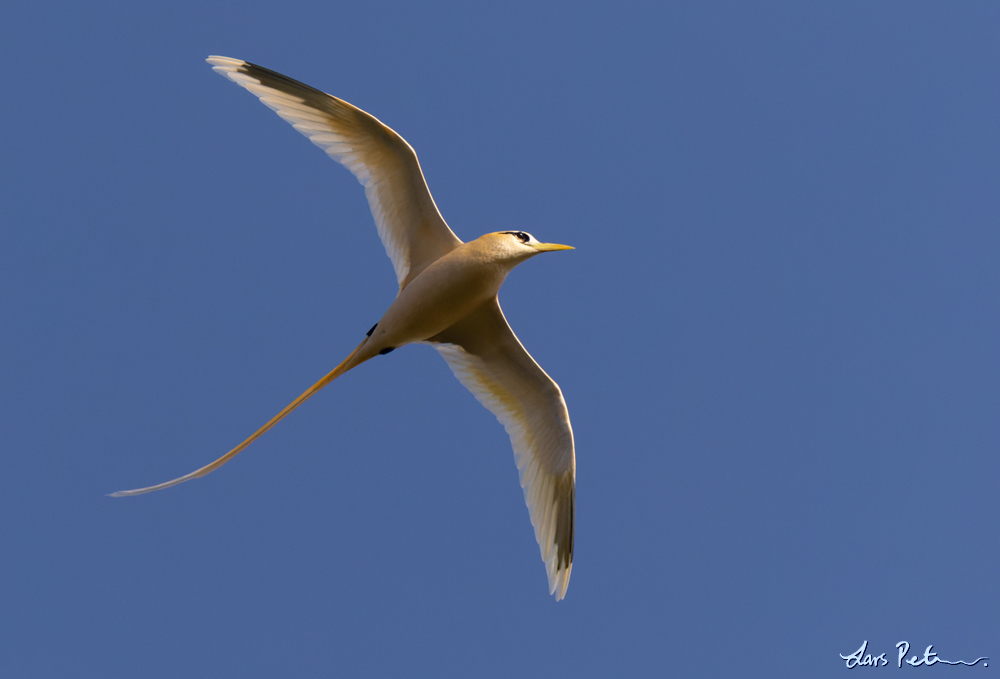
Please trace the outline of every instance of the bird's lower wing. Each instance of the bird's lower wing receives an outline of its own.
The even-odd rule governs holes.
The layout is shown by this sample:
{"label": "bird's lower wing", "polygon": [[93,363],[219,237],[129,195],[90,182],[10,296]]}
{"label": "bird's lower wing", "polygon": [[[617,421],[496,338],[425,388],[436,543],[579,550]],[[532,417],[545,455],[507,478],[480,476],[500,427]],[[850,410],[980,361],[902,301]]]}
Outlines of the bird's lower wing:
{"label": "bird's lower wing", "polygon": [[447,330],[429,340],[444,358],[458,379],[504,426],[511,439],[523,491],[549,580],[550,592],[559,600],[565,596],[572,568],[573,553],[575,479],[575,459],[573,435],[566,406],[560,388],[538,365],[523,347],[505,320],[498,302],[495,298]]}
{"label": "bird's lower wing", "polygon": [[344,101],[268,69],[244,61],[213,55],[207,59],[215,71],[248,90],[330,156],[348,168],[364,186],[380,237],[393,264],[401,288],[429,264],[461,244],[439,213],[427,186],[414,151],[402,137],[371,115]]}

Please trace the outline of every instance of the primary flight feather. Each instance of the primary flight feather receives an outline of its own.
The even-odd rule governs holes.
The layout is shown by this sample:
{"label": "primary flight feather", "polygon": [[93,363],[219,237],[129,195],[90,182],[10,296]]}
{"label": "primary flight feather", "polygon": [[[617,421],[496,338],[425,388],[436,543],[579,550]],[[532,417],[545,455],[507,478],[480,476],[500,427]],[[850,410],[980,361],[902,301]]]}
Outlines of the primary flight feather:
{"label": "primary flight feather", "polygon": [[574,440],[565,402],[558,386],[528,354],[510,328],[500,308],[497,293],[508,273],[518,264],[542,252],[571,249],[563,245],[541,243],[523,231],[492,232],[465,244],[453,233],[440,214],[423,177],[415,152],[401,136],[372,116],[346,102],[270,70],[240,60],[214,56],[207,59],[215,71],[244,87],[355,175],[364,187],[380,238],[394,266],[400,290],[396,300],[353,352],[340,364],[234,449],[207,466],[176,479],[150,487],[112,493],[116,497],[137,495],[166,488],[210,473],[232,458],[314,394],[342,374],[368,360],[410,343],[427,343],[435,347],[464,386],[499,419],[510,436],[521,483],[552,593],[558,601],[566,595],[573,562],[575,475]]}

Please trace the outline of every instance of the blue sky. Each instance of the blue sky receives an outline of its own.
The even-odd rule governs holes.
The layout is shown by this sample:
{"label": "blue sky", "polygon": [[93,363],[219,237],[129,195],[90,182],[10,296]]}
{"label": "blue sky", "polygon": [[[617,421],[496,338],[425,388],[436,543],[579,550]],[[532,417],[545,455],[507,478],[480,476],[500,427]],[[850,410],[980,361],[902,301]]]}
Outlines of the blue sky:
{"label": "blue sky", "polygon": [[[878,673],[975,674],[979,668],[894,669],[897,641],[951,659],[998,658],[1000,315],[1000,125],[999,7],[992,3],[324,3],[180,2],[171,3],[7,3],[0,26],[7,103],[1,116],[0,381],[0,673],[4,676],[483,676],[839,676],[862,641],[892,662]],[[457,382],[435,351],[415,345],[366,364],[335,382],[218,473],[154,495],[112,500],[105,493],[167,480],[203,465],[235,445],[341,360],[390,303],[397,287],[358,182],[252,97],[209,70],[209,53],[251,60],[348,100],[392,126],[416,148],[437,205],[460,238],[516,228],[578,249],[533,259],[513,272],[500,301],[519,338],[565,392],[578,444],[576,562],[566,600],[551,600],[504,429]]]}

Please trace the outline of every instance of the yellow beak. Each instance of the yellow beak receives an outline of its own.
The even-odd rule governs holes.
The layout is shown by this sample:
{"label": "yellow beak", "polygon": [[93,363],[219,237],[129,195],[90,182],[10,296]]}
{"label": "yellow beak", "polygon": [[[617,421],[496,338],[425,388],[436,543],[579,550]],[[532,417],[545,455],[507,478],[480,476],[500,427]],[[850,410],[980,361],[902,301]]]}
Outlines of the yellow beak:
{"label": "yellow beak", "polygon": [[534,243],[530,245],[541,252],[549,251],[568,250],[575,249],[573,246],[549,243],[540,243],[534,244]]}

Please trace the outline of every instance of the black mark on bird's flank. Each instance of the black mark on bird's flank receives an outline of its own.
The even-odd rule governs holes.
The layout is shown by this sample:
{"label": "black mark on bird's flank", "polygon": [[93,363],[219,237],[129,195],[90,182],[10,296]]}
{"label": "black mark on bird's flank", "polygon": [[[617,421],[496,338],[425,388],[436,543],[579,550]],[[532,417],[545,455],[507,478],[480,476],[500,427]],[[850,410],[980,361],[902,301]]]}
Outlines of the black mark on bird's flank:
{"label": "black mark on bird's flank", "polygon": [[379,355],[385,355],[391,352],[396,348],[394,347],[388,347],[378,351]]}
{"label": "black mark on bird's flank", "polygon": [[366,334],[367,337],[370,337],[377,327],[378,323],[374,324],[371,328]]}

